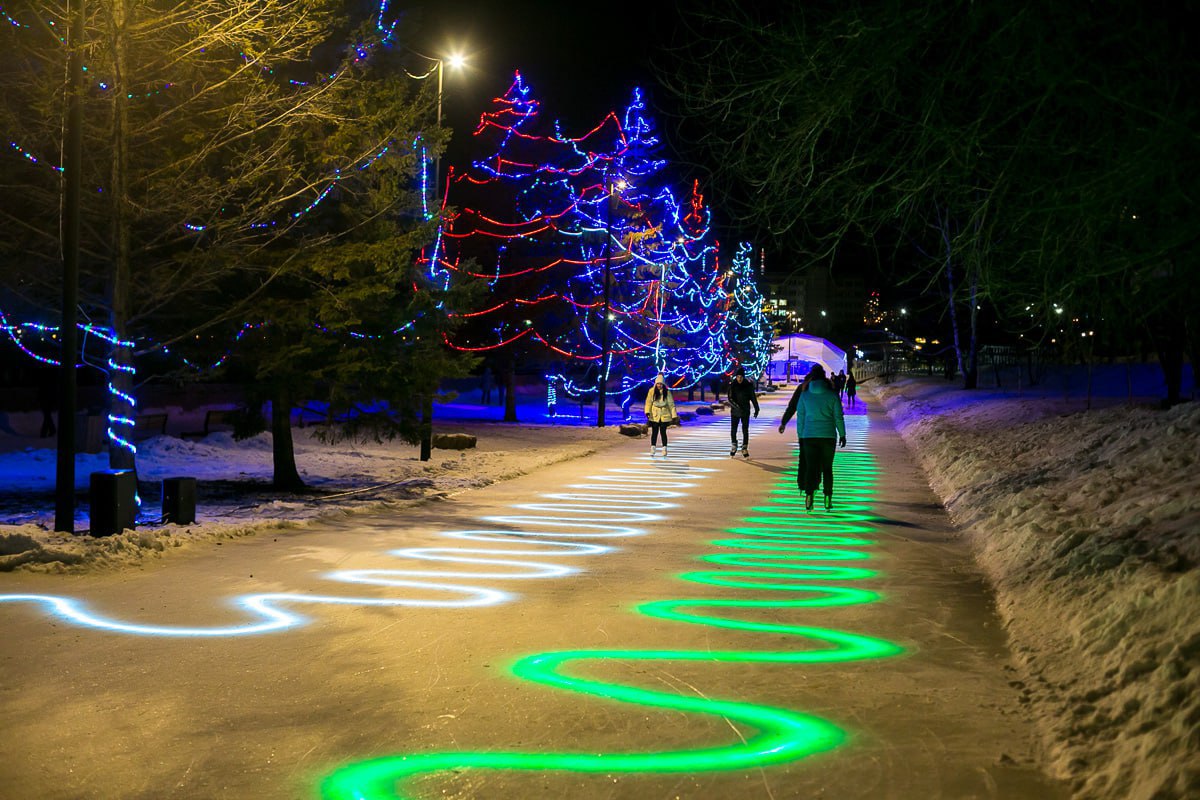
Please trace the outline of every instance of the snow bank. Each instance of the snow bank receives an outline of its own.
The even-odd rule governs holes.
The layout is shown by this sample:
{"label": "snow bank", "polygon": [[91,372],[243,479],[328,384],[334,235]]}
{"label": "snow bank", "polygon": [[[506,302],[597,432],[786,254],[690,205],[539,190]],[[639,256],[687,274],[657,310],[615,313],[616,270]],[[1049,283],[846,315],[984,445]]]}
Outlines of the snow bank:
{"label": "snow bank", "polygon": [[1186,403],[1168,411],[1111,401],[1109,407],[1085,411],[1079,398],[1042,398],[991,390],[965,391],[943,381],[906,379],[893,384],[867,387],[884,406],[958,525],[971,539],[981,565],[992,582],[1013,650],[1023,666],[1022,694],[1043,729],[1049,770],[1070,781],[1077,798],[1138,798],[1168,800],[1200,797],[1200,480],[1200,403]]}

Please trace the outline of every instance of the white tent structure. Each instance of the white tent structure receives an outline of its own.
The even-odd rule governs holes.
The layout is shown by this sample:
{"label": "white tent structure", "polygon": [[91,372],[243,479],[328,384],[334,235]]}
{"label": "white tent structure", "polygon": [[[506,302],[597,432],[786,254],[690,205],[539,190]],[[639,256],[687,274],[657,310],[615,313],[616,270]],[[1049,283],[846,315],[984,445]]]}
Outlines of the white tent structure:
{"label": "white tent structure", "polygon": [[774,348],[768,368],[767,374],[772,381],[784,382],[801,380],[814,363],[821,364],[830,376],[847,369],[847,358],[845,352],[823,338],[801,334],[792,334],[776,338],[773,343]]}

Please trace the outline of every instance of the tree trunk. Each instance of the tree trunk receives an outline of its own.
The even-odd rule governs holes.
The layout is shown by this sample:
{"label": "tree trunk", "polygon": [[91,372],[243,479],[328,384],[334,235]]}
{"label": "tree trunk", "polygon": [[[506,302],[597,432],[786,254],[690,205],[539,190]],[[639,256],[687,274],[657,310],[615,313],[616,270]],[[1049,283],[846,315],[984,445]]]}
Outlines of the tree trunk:
{"label": "tree trunk", "polygon": [[64,119],[63,190],[60,223],[63,270],[61,325],[62,356],[59,381],[55,492],[55,531],[74,534],[76,465],[76,437],[75,426],[78,394],[76,366],[78,362],[78,283],[80,243],[83,65],[85,21],[84,3],[80,0],[71,6],[70,13],[67,95]]}
{"label": "tree trunk", "polygon": [[957,316],[956,293],[954,281],[953,264],[948,229],[948,220],[944,219],[939,215],[939,225],[942,232],[944,251],[944,269],[946,274],[948,289],[948,308],[950,320],[953,346],[959,373],[965,376],[967,375],[967,369],[961,345]]}
{"label": "tree trunk", "polygon": [[1182,402],[1183,345],[1181,341],[1172,338],[1168,338],[1158,343],[1157,348],[1158,357],[1165,381],[1167,390],[1167,395],[1163,402],[1163,406],[1168,408]]}
{"label": "tree trunk", "polygon": [[1087,378],[1086,405],[1087,411],[1092,409],[1094,386],[1094,371],[1093,362],[1090,353],[1086,364]]}
{"label": "tree trunk", "polygon": [[1165,409],[1182,402],[1182,377],[1184,356],[1187,345],[1187,322],[1173,308],[1169,308],[1154,315],[1147,323],[1149,338],[1157,355],[1168,393],[1161,403]]}
{"label": "tree trunk", "polygon": [[1194,401],[1197,397],[1197,365],[1200,360],[1200,314],[1196,314],[1196,309],[1192,309],[1190,314],[1186,319],[1184,326],[1187,356],[1190,363],[1192,383],[1191,396]]}
{"label": "tree trunk", "polygon": [[303,489],[305,485],[299,475],[295,464],[294,446],[290,421],[291,399],[288,391],[282,385],[272,389],[271,427],[273,444],[273,485],[275,489],[293,491]]}
{"label": "tree trunk", "polygon": [[[109,386],[109,464],[112,469],[135,469],[135,459],[132,445],[125,445],[114,439],[112,434],[131,441],[137,411],[133,394],[132,349],[120,343],[126,341],[131,302],[130,293],[131,272],[128,182],[127,178],[129,125],[128,112],[129,77],[127,32],[132,23],[129,0],[117,0],[111,4],[114,86],[111,92],[113,120],[111,138],[113,156],[110,179],[112,250],[112,280],[110,288],[110,326],[115,339],[111,346],[108,374]],[[124,424],[111,418],[131,421]]]}
{"label": "tree trunk", "polygon": [[511,360],[507,365],[505,371],[504,378],[506,390],[505,395],[505,409],[503,421],[508,422],[518,422],[516,407],[515,384],[515,363]]}
{"label": "tree trunk", "polygon": [[422,397],[422,407],[420,429],[420,452],[419,461],[430,461],[432,449],[433,407],[432,394],[427,394]]}
{"label": "tree trunk", "polygon": [[974,389],[978,387],[978,349],[977,326],[977,310],[978,270],[974,268],[971,272],[971,282],[969,298],[970,305],[969,312],[969,348],[966,356],[968,367],[968,371],[964,373],[964,389]]}

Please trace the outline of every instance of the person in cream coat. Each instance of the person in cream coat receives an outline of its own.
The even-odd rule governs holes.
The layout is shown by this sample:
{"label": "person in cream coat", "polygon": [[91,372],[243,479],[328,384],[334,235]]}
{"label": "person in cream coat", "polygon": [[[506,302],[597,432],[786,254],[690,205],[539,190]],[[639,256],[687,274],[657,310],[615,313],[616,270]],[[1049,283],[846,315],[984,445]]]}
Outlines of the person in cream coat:
{"label": "person in cream coat", "polygon": [[667,457],[667,427],[674,423],[678,417],[672,393],[666,385],[664,377],[660,374],[656,377],[654,385],[646,396],[645,409],[646,418],[651,430],[651,457],[657,455],[657,445],[660,434],[662,439],[663,455]]}

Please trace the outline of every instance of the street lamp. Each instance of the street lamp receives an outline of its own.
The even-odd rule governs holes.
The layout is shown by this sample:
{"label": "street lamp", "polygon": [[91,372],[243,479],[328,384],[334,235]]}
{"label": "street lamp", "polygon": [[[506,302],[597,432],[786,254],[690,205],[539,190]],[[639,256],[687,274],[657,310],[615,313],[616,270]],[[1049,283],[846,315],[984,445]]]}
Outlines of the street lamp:
{"label": "street lamp", "polygon": [[[443,113],[444,73],[447,63],[456,71],[464,69],[467,60],[462,53],[451,53],[442,58],[429,56],[414,50],[410,51],[416,55],[425,59],[433,64],[432,68],[423,75],[413,75],[409,73],[409,77],[419,80],[427,79],[436,73],[437,79],[437,91],[436,124],[439,129],[442,125]],[[434,183],[434,196],[440,199],[440,154],[435,156]]]}

